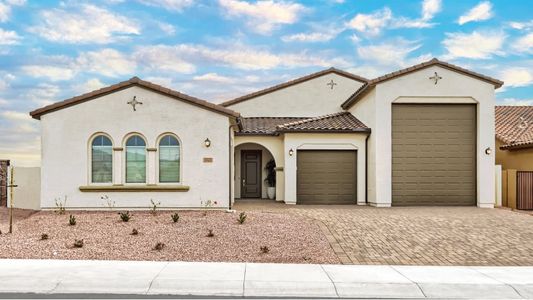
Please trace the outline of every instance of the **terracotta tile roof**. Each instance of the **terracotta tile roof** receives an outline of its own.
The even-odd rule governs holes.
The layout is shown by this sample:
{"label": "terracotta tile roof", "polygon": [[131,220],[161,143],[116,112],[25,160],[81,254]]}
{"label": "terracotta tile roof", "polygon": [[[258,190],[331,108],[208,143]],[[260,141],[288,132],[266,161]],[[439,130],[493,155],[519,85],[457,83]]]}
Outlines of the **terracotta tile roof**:
{"label": "terracotta tile roof", "polygon": [[332,114],[306,119],[280,125],[277,126],[277,131],[280,132],[370,132],[370,128],[369,128],[349,112],[341,112]]}
{"label": "terracotta tile roof", "polygon": [[59,102],[35,110],[29,113],[33,118],[38,119],[45,114],[78,104],[106,95],[133,86],[139,86],[150,90],[185,102],[194,105],[219,113],[229,116],[239,118],[240,114],[234,111],[216,104],[197,98],[181,93],[147,81],[142,80],[137,77],[130,78],[131,79],[97,90]]}
{"label": "terracotta tile roof", "polygon": [[496,106],[495,113],[496,137],[505,144],[499,148],[503,149],[512,149],[533,147],[533,106]]}
{"label": "terracotta tile roof", "polygon": [[486,82],[493,84],[497,88],[501,87],[504,83],[497,79],[477,73],[449,63],[441,61],[435,58],[423,63],[422,63],[400,70],[378,77],[369,81],[348,98],[341,106],[345,109],[349,108],[370,91],[374,87],[378,84],[416,71],[436,65]]}
{"label": "terracotta tile roof", "polygon": [[369,80],[362,77],[339,69],[333,68],[328,69],[324,70],[307,75],[287,82],[283,83],[249,94],[224,102],[219,104],[226,107],[246,100],[273,92],[278,90],[298,84],[324,75],[332,73],[362,82],[366,82]]}
{"label": "terracotta tile roof", "polygon": [[280,125],[292,122],[299,120],[310,119],[307,117],[248,117],[246,118],[241,118],[242,130],[236,134],[239,135],[275,135],[277,134],[276,130],[278,125]]}

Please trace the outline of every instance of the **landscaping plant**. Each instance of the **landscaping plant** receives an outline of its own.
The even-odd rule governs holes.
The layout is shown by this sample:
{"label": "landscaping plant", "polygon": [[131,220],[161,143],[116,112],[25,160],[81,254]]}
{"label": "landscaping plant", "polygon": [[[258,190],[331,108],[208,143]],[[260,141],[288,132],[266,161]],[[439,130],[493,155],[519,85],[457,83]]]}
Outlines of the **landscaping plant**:
{"label": "landscaping plant", "polygon": [[[210,209],[216,206],[219,203],[216,201],[209,200],[205,201],[201,201],[201,205],[206,209]],[[207,216],[207,211],[204,211],[203,215],[205,216],[203,217]]]}
{"label": "landscaping plant", "polygon": [[121,212],[119,213],[120,217],[123,222],[128,222],[132,216],[133,215],[130,215],[129,211],[125,211],[127,212]]}
{"label": "landscaping plant", "polygon": [[48,240],[49,238],[48,234],[44,233],[45,234],[41,234],[41,236],[40,240]]}
{"label": "landscaping plant", "polygon": [[243,224],[246,220],[247,216],[245,212],[244,211],[240,213],[238,219],[237,219],[239,223],[239,224]]}
{"label": "landscaping plant", "polygon": [[84,240],[82,239],[80,240],[75,240],[74,244],[72,245],[76,248],[82,248],[84,245]]}
{"label": "landscaping plant", "polygon": [[163,249],[165,246],[165,244],[161,242],[158,242],[154,247],[153,249],[159,251],[163,250]]}
{"label": "landscaping plant", "polygon": [[178,221],[180,217],[179,217],[178,213],[175,213],[171,215],[171,217],[174,223],[178,222]]}
{"label": "landscaping plant", "polygon": [[261,246],[260,249],[261,253],[266,254],[270,252],[270,249],[266,246]]}
{"label": "landscaping plant", "polygon": [[70,215],[69,218],[69,225],[73,226],[76,225],[76,217],[72,215]]}
{"label": "landscaping plant", "polygon": [[155,216],[157,213],[158,206],[162,203],[160,202],[155,203],[153,199],[150,199],[151,203],[150,209],[152,214]]}
{"label": "landscaping plant", "polygon": [[110,199],[107,195],[103,195],[105,196],[101,196],[101,200],[105,201],[104,202],[104,206],[105,206],[111,210],[113,210],[115,207],[115,201]]}
{"label": "landscaping plant", "polygon": [[208,229],[208,232],[206,236],[209,237],[213,237],[216,235],[214,234],[212,229]]}
{"label": "landscaping plant", "polygon": [[131,233],[131,235],[138,235],[139,234],[138,230],[134,228]]}
{"label": "landscaping plant", "polygon": [[66,208],[67,197],[65,194],[63,202],[61,199],[61,197],[59,197],[55,199],[55,203],[56,209],[54,210],[57,214],[61,215],[65,214]]}

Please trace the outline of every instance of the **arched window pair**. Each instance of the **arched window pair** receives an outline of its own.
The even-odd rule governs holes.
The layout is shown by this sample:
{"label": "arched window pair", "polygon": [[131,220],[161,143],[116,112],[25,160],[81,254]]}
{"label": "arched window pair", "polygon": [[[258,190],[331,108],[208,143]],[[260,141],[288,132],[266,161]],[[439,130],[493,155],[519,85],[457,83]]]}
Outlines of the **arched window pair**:
{"label": "arched window pair", "polygon": [[[111,140],[106,135],[98,135],[93,140],[91,146],[91,177],[92,183],[112,183],[113,163],[113,153]],[[159,141],[159,183],[175,183],[180,182],[180,144],[177,138],[172,135],[164,135]],[[126,140],[125,175],[125,183],[146,183],[146,170],[147,166],[146,151],[146,142],[140,135],[132,135]]]}

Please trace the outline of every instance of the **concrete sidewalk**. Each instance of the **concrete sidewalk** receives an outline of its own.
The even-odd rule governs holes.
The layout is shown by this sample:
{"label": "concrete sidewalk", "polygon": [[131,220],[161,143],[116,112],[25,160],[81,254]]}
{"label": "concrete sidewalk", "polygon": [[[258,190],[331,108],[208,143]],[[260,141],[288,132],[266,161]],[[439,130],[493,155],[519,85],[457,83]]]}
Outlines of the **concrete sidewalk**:
{"label": "concrete sidewalk", "polygon": [[0,260],[0,297],[5,293],[72,294],[178,295],[253,297],[304,297],[347,298],[499,298],[511,299],[516,298],[533,299],[533,267],[468,267],[333,265],[304,265],[282,264],[173,262],[99,261],[29,260]]}

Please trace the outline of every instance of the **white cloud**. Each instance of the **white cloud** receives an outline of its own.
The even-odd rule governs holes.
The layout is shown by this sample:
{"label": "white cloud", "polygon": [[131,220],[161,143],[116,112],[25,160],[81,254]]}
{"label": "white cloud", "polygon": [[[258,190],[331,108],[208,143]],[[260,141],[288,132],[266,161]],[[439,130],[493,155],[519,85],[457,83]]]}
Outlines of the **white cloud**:
{"label": "white cloud", "polygon": [[13,45],[18,44],[21,38],[15,31],[7,31],[0,28],[0,45]]}
{"label": "white cloud", "polygon": [[5,22],[9,20],[10,15],[11,11],[11,7],[8,5],[4,3],[0,2],[0,22]]}
{"label": "white cloud", "polygon": [[190,6],[194,4],[194,0],[138,0],[138,2],[143,3],[141,4],[157,7],[163,8],[170,11],[175,11],[180,12],[185,8]]}
{"label": "white cloud", "polygon": [[51,84],[41,83],[35,87],[30,89],[25,93],[24,97],[30,100],[40,106],[48,105],[54,103],[57,99],[57,98],[61,91],[59,87]]}
{"label": "white cloud", "polygon": [[431,20],[434,16],[436,14],[441,11],[441,0],[424,0],[422,4],[422,20]]}
{"label": "white cloud", "polygon": [[171,24],[162,22],[158,22],[158,25],[161,30],[168,35],[174,35],[176,32],[176,28]]}
{"label": "white cloud", "polygon": [[405,65],[408,55],[422,46],[419,43],[402,39],[398,39],[390,42],[373,45],[361,46],[357,47],[357,52],[359,57],[364,60],[369,60],[381,65],[386,65],[401,66]]}
{"label": "white cloud", "polygon": [[475,31],[469,34],[463,33],[446,33],[447,38],[442,43],[449,52],[445,55],[445,59],[452,59],[460,57],[474,59],[486,59],[491,58],[494,54],[499,55],[503,55],[501,49],[506,38],[505,34],[502,32],[494,32],[482,33]]}
{"label": "white cloud", "polygon": [[275,29],[282,25],[295,23],[299,19],[299,15],[305,11],[305,7],[300,4],[292,2],[268,0],[261,0],[254,2],[249,2],[238,0],[218,0],[219,4],[223,7],[229,16],[244,16],[247,20],[247,24],[252,30],[262,34],[269,34]]}
{"label": "white cloud", "polygon": [[515,67],[505,69],[501,72],[500,77],[504,82],[506,87],[519,87],[528,86],[533,84],[533,72],[526,68]]}
{"label": "white cloud", "polygon": [[230,83],[234,81],[233,79],[225,76],[220,75],[216,73],[206,73],[206,74],[195,76],[194,75],[193,80],[198,81],[204,81],[220,83]]}
{"label": "white cloud", "polygon": [[471,22],[481,21],[490,19],[493,15],[491,2],[487,1],[484,1],[479,3],[479,4],[472,8],[465,14],[461,16],[460,17],[457,22],[461,25]]}
{"label": "white cloud", "polygon": [[75,92],[81,94],[97,90],[106,86],[105,84],[101,82],[98,78],[94,78],[87,80],[87,81],[77,85],[74,88]]}
{"label": "white cloud", "polygon": [[375,36],[381,33],[381,30],[387,26],[392,18],[392,14],[391,10],[387,7],[370,14],[358,14],[346,24],[347,27],[356,30],[360,32],[371,36]]}
{"label": "white cloud", "polygon": [[135,62],[118,51],[113,49],[105,49],[98,51],[91,51],[83,53],[77,58],[77,66],[83,71],[87,71],[111,77],[115,77],[123,75],[129,75],[134,73],[136,66]]}
{"label": "white cloud", "polygon": [[26,66],[23,66],[22,69],[27,75],[34,77],[44,77],[48,78],[53,81],[69,80],[69,79],[73,78],[76,73],[72,68],[46,65],[30,65]]}
{"label": "white cloud", "polygon": [[14,121],[31,121],[31,118],[28,113],[19,112],[15,111],[2,111],[4,112],[0,112],[0,116],[6,119]]}
{"label": "white cloud", "polygon": [[195,72],[196,68],[194,64],[188,62],[181,57],[179,53],[175,52],[177,50],[175,46],[159,45],[154,46],[145,46],[141,47],[135,51],[134,56],[135,60],[140,64],[152,70],[159,70],[170,71],[185,74],[190,74]]}
{"label": "white cloud", "polygon": [[337,31],[332,31],[328,32],[319,32],[305,33],[301,33],[290,35],[286,35],[281,38],[283,42],[295,42],[293,41],[302,42],[326,42],[331,40],[337,36],[339,32]]}
{"label": "white cloud", "polygon": [[532,21],[524,22],[509,22],[508,25],[512,28],[518,30],[522,30],[529,29],[533,28],[533,19]]}
{"label": "white cloud", "polygon": [[497,105],[505,105],[524,106],[529,106],[533,105],[533,99],[525,99],[509,98],[505,98],[501,100],[496,101],[498,102]]}
{"label": "white cloud", "polygon": [[58,42],[84,44],[102,44],[109,43],[135,35],[140,34],[140,29],[138,23],[126,17],[93,5],[83,4],[77,12],[73,9],[66,10],[62,9],[54,9],[41,12],[40,16],[42,23],[35,26],[30,27],[30,31],[37,34],[46,39],[51,41]]}
{"label": "white cloud", "polygon": [[521,37],[514,43],[513,42],[513,47],[517,52],[533,53],[533,32]]}

